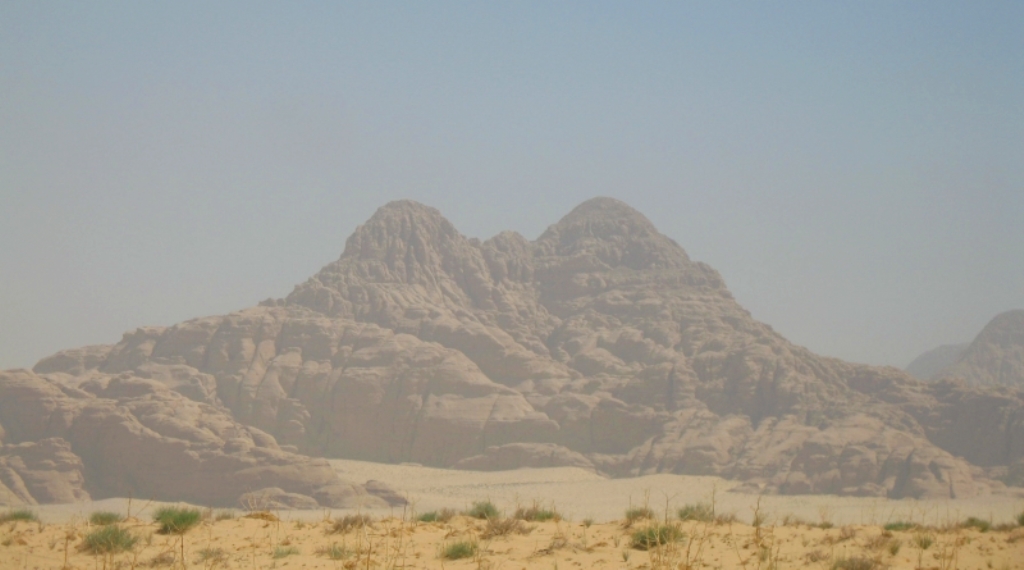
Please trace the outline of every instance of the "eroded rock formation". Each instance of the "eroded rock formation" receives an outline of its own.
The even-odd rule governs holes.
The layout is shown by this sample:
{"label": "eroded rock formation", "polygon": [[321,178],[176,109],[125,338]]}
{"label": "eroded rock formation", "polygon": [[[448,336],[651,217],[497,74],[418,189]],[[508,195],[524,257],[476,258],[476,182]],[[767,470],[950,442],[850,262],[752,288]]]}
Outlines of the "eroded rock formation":
{"label": "eroded rock formation", "polygon": [[[583,203],[533,242],[511,231],[483,241],[464,237],[434,209],[406,200],[385,205],[349,238],[342,256],[283,298],[225,316],[197,319],[167,328],[142,328],[127,334],[118,345],[65,351],[41,361],[32,373],[9,373],[0,378],[0,389],[31,380],[52,404],[44,414],[102,426],[93,402],[106,401],[155,433],[199,446],[197,465],[221,465],[243,448],[253,467],[305,460],[315,473],[324,464],[292,454],[488,469],[522,465],[578,465],[618,477],[656,472],[722,475],[770,492],[925,497],[968,496],[988,490],[997,476],[1024,457],[1024,395],[1019,391],[970,388],[954,382],[927,385],[898,370],[856,365],[818,356],[787,341],[738,305],[715,269],[695,261],[640,214],[617,200],[596,199]],[[85,491],[116,493],[127,484],[88,458],[114,449],[96,449],[70,435],[33,415],[12,416],[0,406],[0,423],[34,431],[16,441],[63,438],[84,461]],[[288,493],[321,498],[318,485],[334,486],[326,477],[305,484],[259,481],[278,502],[300,501]],[[126,435],[124,445],[158,449],[170,445]],[[121,472],[153,475],[145,465],[120,463]],[[186,486],[154,479],[166,492],[187,493]],[[197,427],[199,419],[217,417],[218,427]]]}
{"label": "eroded rock formation", "polygon": [[[972,342],[964,346],[959,353],[930,375],[927,379],[954,378],[962,378],[969,384],[979,386],[1007,386],[1024,389],[1024,310],[1014,310],[999,314],[988,323]],[[931,351],[918,359],[920,360],[936,351]]]}

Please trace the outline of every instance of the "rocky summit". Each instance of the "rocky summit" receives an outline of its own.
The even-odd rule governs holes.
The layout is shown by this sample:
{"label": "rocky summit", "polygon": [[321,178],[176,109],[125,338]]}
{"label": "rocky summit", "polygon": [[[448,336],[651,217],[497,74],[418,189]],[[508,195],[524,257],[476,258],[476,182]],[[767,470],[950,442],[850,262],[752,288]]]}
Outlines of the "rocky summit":
{"label": "rocky summit", "polygon": [[[1007,386],[1024,389],[1024,310],[1011,310],[998,315],[989,322],[971,343],[962,346],[941,366],[926,376],[927,379],[952,378],[961,378],[969,384],[979,386]],[[940,347],[921,356],[915,362],[925,361],[930,355],[937,354],[946,347]],[[912,371],[910,365],[907,370]]]}
{"label": "rocky summit", "polygon": [[509,231],[483,241],[465,237],[434,208],[405,200],[384,205],[348,239],[341,257],[280,299],[228,315],[196,319],[167,328],[139,328],[116,344],[63,351],[39,362],[32,371],[0,372],[0,480],[19,501],[59,501],[129,495],[226,503],[261,491],[286,503],[336,505],[400,499],[379,485],[344,483],[318,457],[418,463],[480,470],[573,465],[616,477],[655,473],[717,475],[747,482],[745,488],[772,493],[915,497],[967,497],[999,488],[1024,466],[1024,391],[1010,388],[971,387],[955,379],[926,384],[899,370],[846,363],[794,345],[739,306],[714,268],[696,261],[634,209],[617,200],[597,198],[580,205],[533,241]]}

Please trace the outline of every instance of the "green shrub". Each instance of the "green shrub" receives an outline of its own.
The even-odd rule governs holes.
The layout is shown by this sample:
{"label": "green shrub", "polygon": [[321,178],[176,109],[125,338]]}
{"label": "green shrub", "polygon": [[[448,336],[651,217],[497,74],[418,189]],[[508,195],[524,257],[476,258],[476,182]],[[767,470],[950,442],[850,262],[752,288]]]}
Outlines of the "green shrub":
{"label": "green shrub", "polygon": [[911,530],[917,528],[918,525],[914,523],[902,521],[898,521],[894,522],[888,523],[884,526],[884,530],[892,532],[893,531],[906,531]]}
{"label": "green shrub", "polygon": [[991,527],[991,523],[988,521],[974,517],[970,517],[959,525],[963,528],[973,528],[983,533],[989,531]]}
{"label": "green shrub", "polygon": [[4,523],[14,521],[34,521],[38,522],[38,516],[33,511],[25,509],[16,509],[0,514],[0,523]]}
{"label": "green shrub", "polygon": [[535,522],[543,522],[553,520],[557,521],[561,520],[560,514],[555,509],[544,509],[535,504],[528,508],[517,508],[513,518],[520,520]]}
{"label": "green shrub", "polygon": [[476,554],[479,545],[474,541],[459,541],[444,546],[441,552],[441,557],[450,560],[454,560],[472,557]]}
{"label": "green shrub", "polygon": [[322,547],[316,550],[316,554],[330,558],[332,560],[340,560],[348,556],[349,552],[342,546],[334,543],[329,546]]}
{"label": "green shrub", "polygon": [[831,567],[832,570],[872,570],[879,567],[878,562],[872,559],[864,557],[852,557],[848,558],[840,558],[834,561]]}
{"label": "green shrub", "polygon": [[466,512],[467,516],[479,519],[489,519],[498,517],[499,515],[498,509],[489,501],[475,502],[472,508]]}
{"label": "green shrub", "polygon": [[123,516],[117,513],[106,511],[98,511],[91,514],[89,520],[91,525],[100,526],[105,526],[122,522],[125,518]]}
{"label": "green shrub", "polygon": [[447,522],[457,514],[454,510],[445,508],[439,511],[430,511],[422,514],[417,517],[417,520],[421,522]]}
{"label": "green shrub", "polygon": [[158,532],[162,534],[183,534],[202,520],[202,514],[198,509],[175,507],[164,507],[157,510],[153,515],[154,521],[159,524],[159,528]]}
{"label": "green shrub", "polygon": [[1016,520],[1019,526],[1024,526],[1024,511],[1023,511],[1017,516]]}
{"label": "green shrub", "polygon": [[627,524],[631,524],[639,520],[650,519],[655,518],[655,513],[650,509],[646,507],[634,507],[629,509],[625,513],[625,517]]}
{"label": "green shrub", "polygon": [[714,510],[710,504],[703,503],[687,504],[678,511],[678,519],[685,521],[692,521],[709,522],[714,520]]}
{"label": "green shrub", "polygon": [[631,536],[631,546],[636,549],[642,550],[646,550],[680,540],[684,535],[677,526],[671,525],[652,525],[634,532]]}
{"label": "green shrub", "polygon": [[106,554],[117,553],[129,550],[134,547],[138,539],[129,532],[113,524],[108,524],[86,535],[83,543],[86,550],[95,554]]}

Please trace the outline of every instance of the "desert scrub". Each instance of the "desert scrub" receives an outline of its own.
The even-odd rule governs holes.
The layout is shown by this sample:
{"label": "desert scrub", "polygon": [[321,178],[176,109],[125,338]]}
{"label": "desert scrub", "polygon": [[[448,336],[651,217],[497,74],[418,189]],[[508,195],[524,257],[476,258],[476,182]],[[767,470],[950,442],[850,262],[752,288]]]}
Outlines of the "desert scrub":
{"label": "desert scrub", "polygon": [[325,546],[321,547],[316,550],[316,555],[324,556],[332,560],[340,560],[348,556],[348,552],[346,548],[336,543],[333,543],[329,546]]}
{"label": "desert scrub", "polygon": [[476,541],[460,541],[448,544],[443,546],[441,552],[441,558],[450,560],[454,560],[473,557],[479,548]]}
{"label": "desert scrub", "polygon": [[296,546],[291,546],[285,547],[279,546],[274,549],[272,558],[278,559],[293,555],[299,555],[299,550]]}
{"label": "desert scrub", "polygon": [[4,523],[14,521],[34,521],[38,522],[38,516],[33,511],[25,509],[16,509],[0,514],[0,523]]}
{"label": "desert scrub", "polygon": [[922,550],[927,550],[934,542],[934,537],[930,535],[926,534],[919,534],[914,537],[913,544]]}
{"label": "desert scrub", "polygon": [[689,504],[682,507],[677,514],[679,519],[683,521],[690,521],[711,522],[714,518],[714,510],[710,504],[704,503],[699,503],[695,504]]}
{"label": "desert scrub", "polygon": [[500,515],[497,509],[490,501],[482,501],[480,502],[475,502],[471,508],[465,513],[468,516],[479,519],[487,519],[496,518]]}
{"label": "desert scrub", "polygon": [[84,549],[95,554],[110,554],[122,552],[132,549],[136,543],[138,539],[128,531],[113,524],[108,524],[86,535],[83,542]]}
{"label": "desert scrub", "polygon": [[222,548],[202,548],[197,553],[199,562],[225,562],[227,559],[227,552]]}
{"label": "desert scrub", "polygon": [[960,528],[973,528],[983,533],[988,532],[991,528],[992,524],[988,521],[974,517],[970,517],[960,524]]}
{"label": "desert scrub", "polygon": [[342,534],[354,529],[358,529],[372,525],[373,520],[371,516],[363,514],[352,514],[334,520],[330,533]]}
{"label": "desert scrub", "polygon": [[636,521],[655,518],[655,513],[650,508],[644,507],[635,507],[627,509],[625,513],[625,519],[627,526],[632,524]]}
{"label": "desert scrub", "polygon": [[457,514],[455,510],[451,509],[443,509],[439,511],[430,511],[419,515],[416,519],[420,522],[447,522]]}
{"label": "desert scrub", "polygon": [[678,527],[674,525],[663,524],[661,525],[653,525],[633,532],[631,536],[631,544],[632,548],[640,550],[648,550],[655,547],[675,542],[682,539],[683,534]]}
{"label": "desert scrub", "polygon": [[202,514],[198,509],[177,507],[164,507],[157,510],[153,516],[154,521],[159,525],[158,533],[165,534],[183,534],[202,520]]}
{"label": "desert scrub", "polygon": [[524,525],[522,520],[514,518],[500,518],[496,517],[487,519],[487,523],[480,538],[487,539],[499,536],[506,536],[514,533],[523,534],[528,534],[531,529]]}
{"label": "desert scrub", "polygon": [[834,561],[831,567],[831,570],[873,570],[880,567],[877,561],[873,559],[864,557],[851,557],[847,558],[840,558]]}
{"label": "desert scrub", "polygon": [[514,519],[535,522],[556,521],[560,521],[562,517],[555,509],[544,509],[535,504],[530,507],[525,509],[521,507],[517,509],[513,516]]}
{"label": "desert scrub", "polygon": [[108,511],[98,511],[92,513],[89,518],[90,524],[97,526],[105,526],[122,522],[125,519],[120,514]]}
{"label": "desert scrub", "polygon": [[884,525],[884,530],[892,532],[895,531],[906,531],[915,529],[918,525],[914,523],[907,522],[903,521],[896,521]]}

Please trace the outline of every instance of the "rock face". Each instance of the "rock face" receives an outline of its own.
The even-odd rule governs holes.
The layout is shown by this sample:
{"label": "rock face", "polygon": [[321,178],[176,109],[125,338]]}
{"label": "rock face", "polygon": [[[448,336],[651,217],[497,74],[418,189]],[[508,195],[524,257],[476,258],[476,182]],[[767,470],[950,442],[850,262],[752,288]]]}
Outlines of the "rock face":
{"label": "rock face", "polygon": [[63,374],[40,375],[17,370],[0,373],[0,422],[5,428],[6,443],[0,450],[0,480],[10,492],[10,504],[69,502],[114,496],[132,496],[163,500],[180,500],[215,506],[239,506],[238,499],[246,492],[259,494],[264,489],[287,491],[312,506],[353,506],[386,504],[360,486],[343,483],[325,460],[306,457],[282,450],[270,435],[236,422],[221,408],[189,399],[154,380],[126,372],[115,375],[91,374],[76,377]]}
{"label": "rock face", "polygon": [[943,345],[919,355],[904,369],[909,373],[922,380],[933,380],[945,369],[958,361],[970,345],[970,343]]}
{"label": "rock face", "polygon": [[978,386],[1005,386],[1024,388],[1024,310],[1013,310],[998,315],[991,320],[971,343],[967,345],[958,357],[934,373],[930,378],[963,378],[968,384]]}
{"label": "rock face", "polygon": [[[248,485],[281,504],[302,502],[291,493],[326,501],[344,495],[320,470],[323,464],[294,454],[485,469],[571,464],[619,477],[657,472],[722,475],[770,492],[922,497],[968,496],[989,490],[992,474],[1007,473],[1024,455],[1024,395],[1020,391],[970,388],[955,382],[925,384],[898,370],[855,365],[820,357],[793,345],[738,306],[715,269],[694,260],[635,210],[613,199],[594,199],[580,205],[533,242],[509,231],[482,242],[462,236],[437,210],[409,201],[386,204],[348,239],[343,255],[283,298],[225,316],[196,319],[168,328],[143,328],[126,334],[118,345],[65,351],[39,362],[34,373],[9,373],[0,378],[0,390],[22,383],[40,389],[45,413],[27,414],[0,404],[0,422],[18,442],[63,437],[84,463],[85,490],[95,496],[121,492],[139,479],[177,497],[199,482],[176,483],[136,460],[117,457],[117,449],[161,449],[211,471],[266,475],[233,475],[232,488]],[[74,438],[69,422],[118,437],[106,445]],[[388,493],[370,486],[351,490],[388,498]],[[309,466],[286,470],[292,460]]]}

